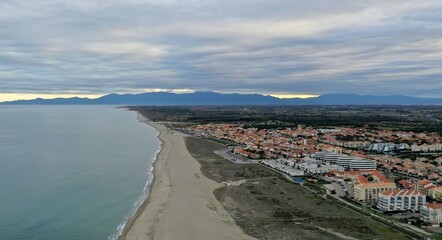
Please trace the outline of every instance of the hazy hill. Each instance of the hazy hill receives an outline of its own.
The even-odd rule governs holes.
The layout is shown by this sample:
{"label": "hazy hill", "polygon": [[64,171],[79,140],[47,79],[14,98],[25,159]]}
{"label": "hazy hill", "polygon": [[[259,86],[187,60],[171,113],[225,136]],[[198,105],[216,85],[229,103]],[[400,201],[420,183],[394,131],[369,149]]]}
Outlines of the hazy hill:
{"label": "hazy hill", "polygon": [[299,98],[283,99],[257,94],[224,94],[209,92],[201,92],[182,94],[178,94],[163,92],[151,92],[153,93],[129,94],[110,94],[96,99],[80,98],[68,98],[46,99],[23,100],[0,103],[0,104],[21,105],[89,105],[97,104],[106,105],[442,105],[442,98],[418,98],[399,95],[389,96],[379,96],[348,94],[327,94],[312,98],[303,99]]}

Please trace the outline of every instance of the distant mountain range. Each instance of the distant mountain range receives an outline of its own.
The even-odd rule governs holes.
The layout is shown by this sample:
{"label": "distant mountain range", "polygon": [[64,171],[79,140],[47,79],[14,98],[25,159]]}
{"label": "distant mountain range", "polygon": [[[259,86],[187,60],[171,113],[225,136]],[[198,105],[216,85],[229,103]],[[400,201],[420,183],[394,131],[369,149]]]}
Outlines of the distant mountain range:
{"label": "distant mountain range", "polygon": [[224,94],[209,92],[200,92],[181,94],[177,94],[165,92],[149,92],[151,93],[131,94],[111,94],[95,99],[73,97],[75,98],[68,98],[44,99],[39,98],[32,100],[20,100],[0,103],[0,104],[19,105],[442,105],[442,98],[418,98],[399,95],[389,96],[379,96],[348,94],[327,94],[316,97],[303,99],[299,98],[281,99],[275,97],[256,94]]}

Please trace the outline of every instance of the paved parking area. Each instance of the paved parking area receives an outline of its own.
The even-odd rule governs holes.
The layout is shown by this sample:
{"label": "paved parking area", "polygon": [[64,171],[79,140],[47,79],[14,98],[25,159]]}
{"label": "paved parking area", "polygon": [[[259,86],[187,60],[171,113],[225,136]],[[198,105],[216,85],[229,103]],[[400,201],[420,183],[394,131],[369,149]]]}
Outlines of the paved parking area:
{"label": "paved parking area", "polygon": [[256,160],[252,160],[236,155],[231,152],[232,149],[230,148],[225,148],[227,149],[223,149],[215,151],[214,152],[214,153],[232,162],[238,164],[243,164],[254,163],[258,162]]}
{"label": "paved parking area", "polygon": [[341,197],[345,196],[345,192],[343,191],[343,187],[337,183],[336,182],[332,182],[333,187],[335,190],[337,195]]}

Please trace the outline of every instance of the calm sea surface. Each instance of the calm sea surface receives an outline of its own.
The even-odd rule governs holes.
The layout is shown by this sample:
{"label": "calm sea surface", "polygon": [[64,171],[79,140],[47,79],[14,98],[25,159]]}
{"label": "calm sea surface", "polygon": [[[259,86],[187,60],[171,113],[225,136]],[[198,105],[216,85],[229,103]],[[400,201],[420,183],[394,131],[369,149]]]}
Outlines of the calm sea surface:
{"label": "calm sea surface", "polygon": [[152,180],[150,172],[153,159],[160,146],[156,130],[145,124],[138,122],[136,113],[108,106],[0,106],[0,240],[19,240],[23,239],[42,240],[91,240],[108,239],[133,211],[134,205],[145,192],[146,182]]}

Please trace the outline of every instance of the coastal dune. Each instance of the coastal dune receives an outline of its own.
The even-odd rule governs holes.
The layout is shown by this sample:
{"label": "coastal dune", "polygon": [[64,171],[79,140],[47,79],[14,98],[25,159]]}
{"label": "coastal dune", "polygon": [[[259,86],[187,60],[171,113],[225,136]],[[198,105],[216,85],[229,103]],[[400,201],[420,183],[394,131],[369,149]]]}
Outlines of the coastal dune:
{"label": "coastal dune", "polygon": [[204,176],[200,170],[200,165],[187,151],[182,134],[167,128],[163,124],[149,123],[157,129],[160,133],[159,137],[163,143],[162,148],[154,165],[154,180],[147,202],[141,206],[137,214],[127,225],[120,239],[132,240],[155,239],[174,239],[187,240],[210,239],[254,239],[243,232],[213,195],[213,191],[223,185]]}

